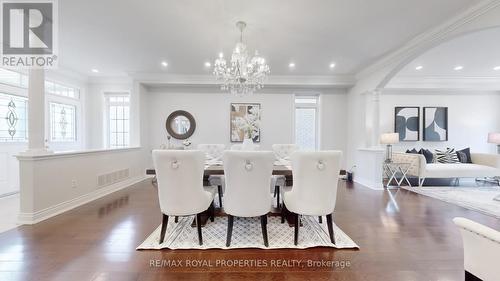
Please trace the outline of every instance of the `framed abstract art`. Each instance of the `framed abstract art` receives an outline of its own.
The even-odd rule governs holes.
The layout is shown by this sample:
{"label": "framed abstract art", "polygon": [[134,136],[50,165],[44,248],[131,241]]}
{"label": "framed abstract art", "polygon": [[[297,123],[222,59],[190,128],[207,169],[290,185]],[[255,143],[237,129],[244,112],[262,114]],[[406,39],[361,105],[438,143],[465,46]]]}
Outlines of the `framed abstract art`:
{"label": "framed abstract art", "polygon": [[424,123],[423,140],[426,141],[448,141],[448,107],[424,107],[423,110],[423,125]]}
{"label": "framed abstract art", "polygon": [[420,107],[395,107],[395,127],[394,131],[399,134],[400,141],[418,141],[420,138]]}

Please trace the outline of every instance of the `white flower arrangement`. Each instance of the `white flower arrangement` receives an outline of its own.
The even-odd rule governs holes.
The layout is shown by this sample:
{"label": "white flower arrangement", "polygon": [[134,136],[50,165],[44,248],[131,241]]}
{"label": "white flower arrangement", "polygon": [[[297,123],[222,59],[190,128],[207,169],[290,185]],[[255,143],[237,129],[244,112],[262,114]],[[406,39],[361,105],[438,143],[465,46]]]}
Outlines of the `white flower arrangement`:
{"label": "white flower arrangement", "polygon": [[189,139],[187,139],[183,141],[183,145],[186,147],[190,146],[192,143]]}
{"label": "white flower arrangement", "polygon": [[246,138],[253,139],[259,133],[260,117],[260,110],[256,107],[251,107],[248,114],[247,114],[243,117],[236,117],[233,122],[233,125],[240,130],[244,132],[244,137]]}

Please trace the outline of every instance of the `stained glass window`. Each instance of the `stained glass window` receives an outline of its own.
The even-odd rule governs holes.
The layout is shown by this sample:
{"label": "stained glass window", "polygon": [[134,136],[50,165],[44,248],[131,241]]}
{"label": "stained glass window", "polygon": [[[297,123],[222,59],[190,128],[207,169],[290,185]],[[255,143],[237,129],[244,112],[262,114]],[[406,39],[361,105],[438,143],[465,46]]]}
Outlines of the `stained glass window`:
{"label": "stained glass window", "polygon": [[58,103],[54,103],[50,102],[50,119],[51,141],[56,142],[72,142],[76,141],[76,106],[72,105]]}
{"label": "stained glass window", "polygon": [[27,99],[22,97],[0,93],[0,141],[22,142],[27,141]]}

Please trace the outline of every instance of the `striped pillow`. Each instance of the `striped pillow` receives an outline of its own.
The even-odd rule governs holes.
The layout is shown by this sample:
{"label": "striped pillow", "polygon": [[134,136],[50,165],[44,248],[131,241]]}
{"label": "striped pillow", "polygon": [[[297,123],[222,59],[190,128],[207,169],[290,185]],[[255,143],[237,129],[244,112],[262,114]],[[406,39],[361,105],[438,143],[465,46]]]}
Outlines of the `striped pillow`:
{"label": "striped pillow", "polygon": [[460,161],[457,154],[453,148],[447,148],[446,151],[438,150],[436,148],[435,160],[436,158],[437,163],[449,164],[454,163],[460,163]]}

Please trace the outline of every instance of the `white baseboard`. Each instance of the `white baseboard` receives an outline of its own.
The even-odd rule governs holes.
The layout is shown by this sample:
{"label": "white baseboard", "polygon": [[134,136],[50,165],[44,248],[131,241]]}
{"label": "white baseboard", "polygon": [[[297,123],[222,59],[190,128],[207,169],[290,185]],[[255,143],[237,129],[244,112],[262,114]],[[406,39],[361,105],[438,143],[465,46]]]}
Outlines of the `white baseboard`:
{"label": "white baseboard", "polygon": [[354,179],[354,183],[355,182],[363,186],[373,190],[384,190],[384,187],[382,183],[380,182],[375,182],[368,180],[357,178]]}
{"label": "white baseboard", "polygon": [[35,224],[42,221],[52,217],[68,211],[85,204],[105,196],[112,193],[130,186],[134,184],[142,181],[148,178],[147,176],[137,176],[139,177],[130,178],[120,182],[101,188],[97,189],[94,191],[75,198],[44,209],[33,213],[19,213],[18,218],[18,224]]}

